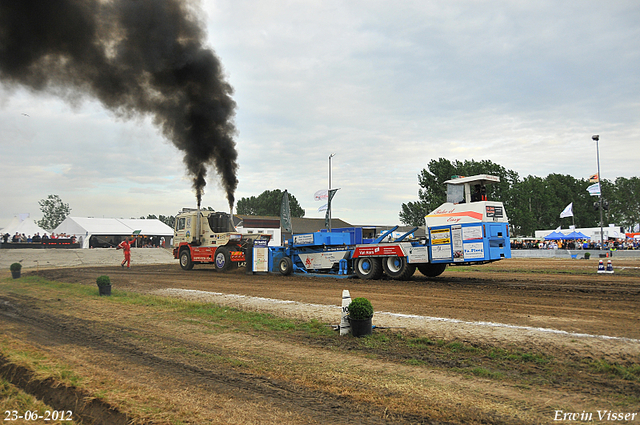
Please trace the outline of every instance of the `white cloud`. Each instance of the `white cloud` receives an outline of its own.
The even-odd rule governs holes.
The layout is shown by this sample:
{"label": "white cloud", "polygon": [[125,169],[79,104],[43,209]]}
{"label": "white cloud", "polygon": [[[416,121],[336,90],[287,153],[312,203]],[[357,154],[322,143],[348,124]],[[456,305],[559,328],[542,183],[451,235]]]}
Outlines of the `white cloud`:
{"label": "white cloud", "polygon": [[[434,158],[490,160],[524,176],[557,173],[586,177],[595,172],[595,146],[590,137],[599,133],[602,174],[606,178],[637,175],[640,105],[640,83],[637,77],[640,61],[640,6],[634,1],[595,2],[399,2],[261,1],[203,1],[210,42],[223,63],[237,100],[239,183],[236,199],[276,188],[289,189],[312,217],[322,217],[311,195],[327,185],[328,155],[334,151],[333,184],[342,188],[334,200],[334,216],[359,224],[395,224],[402,203],[417,199],[417,174]],[[72,107],[50,96],[18,90],[2,96],[0,104],[0,176],[5,183],[1,196],[0,227],[21,211],[39,215],[37,201],[52,193],[58,193],[77,215],[136,216],[173,213],[196,202],[179,153],[145,118],[123,122],[88,99]],[[202,203],[223,211],[228,207],[212,170]]]}

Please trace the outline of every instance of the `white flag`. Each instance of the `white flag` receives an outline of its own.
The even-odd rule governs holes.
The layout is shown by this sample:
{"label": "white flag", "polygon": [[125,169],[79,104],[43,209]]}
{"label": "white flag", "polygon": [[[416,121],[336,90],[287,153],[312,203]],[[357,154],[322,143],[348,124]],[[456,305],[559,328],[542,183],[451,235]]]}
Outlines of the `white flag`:
{"label": "white flag", "polygon": [[327,200],[328,198],[328,190],[324,189],[326,190],[318,190],[314,195],[314,200],[316,201]]}
{"label": "white flag", "polygon": [[570,203],[561,213],[559,218],[572,217],[573,215],[572,207],[573,203]]}
{"label": "white flag", "polygon": [[318,208],[318,212],[325,211],[328,209],[328,204],[324,204],[324,205]]}
{"label": "white flag", "polygon": [[587,189],[591,196],[601,196],[600,183],[596,183],[594,184],[589,186]]}

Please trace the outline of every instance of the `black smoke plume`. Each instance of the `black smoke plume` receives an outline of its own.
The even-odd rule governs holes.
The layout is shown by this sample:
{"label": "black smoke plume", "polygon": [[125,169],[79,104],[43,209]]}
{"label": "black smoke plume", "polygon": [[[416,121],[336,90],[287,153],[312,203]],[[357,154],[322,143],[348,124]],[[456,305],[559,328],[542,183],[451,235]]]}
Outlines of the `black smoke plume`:
{"label": "black smoke plume", "polygon": [[184,153],[184,161],[191,176],[199,205],[201,201],[208,165],[213,165],[220,176],[231,209],[234,203],[234,193],[237,186],[237,153],[234,140],[236,132],[234,120],[236,104],[232,98],[233,89],[225,80],[220,62],[213,51],[205,46],[206,35],[199,17],[201,13],[193,2],[177,0],[0,0],[0,82],[6,87],[21,85],[36,91],[47,91],[62,96],[72,102],[85,96],[96,97],[107,109],[124,118],[151,114],[155,125]]}

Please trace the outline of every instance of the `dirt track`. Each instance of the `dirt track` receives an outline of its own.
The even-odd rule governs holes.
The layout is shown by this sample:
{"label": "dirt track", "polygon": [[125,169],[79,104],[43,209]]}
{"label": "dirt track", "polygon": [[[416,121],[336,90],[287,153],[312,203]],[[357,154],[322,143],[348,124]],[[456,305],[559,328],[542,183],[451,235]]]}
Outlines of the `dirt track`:
{"label": "dirt track", "polygon": [[[334,306],[339,304],[342,289],[350,289],[352,297],[368,297],[376,309],[375,326],[402,326],[408,332],[433,339],[459,340],[469,344],[542,350],[558,356],[603,357],[612,362],[636,363],[640,352],[640,330],[637,325],[640,314],[640,261],[616,261],[617,274],[600,276],[595,273],[596,261],[558,260],[508,260],[477,270],[446,271],[440,278],[428,280],[417,273],[411,281],[366,281],[315,277],[247,276],[242,271],[221,275],[209,267],[199,267],[186,273],[176,265],[139,266],[129,270],[111,267],[91,267],[43,270],[36,273],[51,280],[94,285],[96,275],[108,274],[118,290],[160,294],[186,297],[203,296],[201,291],[248,296],[244,298],[217,295],[212,302],[308,319],[316,310],[319,320],[338,324],[339,312]],[[309,356],[321,362],[336,358],[348,363],[361,361],[316,346],[300,347],[300,341],[272,341],[266,344],[254,338],[221,336],[201,341],[167,331],[173,324],[164,320],[147,320],[142,312],[126,309],[109,312],[113,317],[108,320],[96,315],[96,305],[74,306],[75,312],[65,312],[65,299],[45,305],[27,295],[20,296],[0,293],[0,302],[6,302],[0,320],[11,334],[61,354],[59,346],[77,346],[77,352],[66,358],[67,362],[81,364],[83,355],[99,355],[120,371],[115,379],[123,382],[142,378],[156,388],[189,388],[199,407],[211,403],[255,406],[238,418],[224,409],[221,418],[233,422],[345,423],[349,421],[364,423],[434,423],[441,420],[465,423],[461,416],[399,410],[385,417],[377,403],[354,402],[301,383],[305,378],[291,379],[274,372],[259,376],[245,374],[235,368],[212,367],[201,359],[182,356],[166,347],[185,346],[224,357],[235,351],[278,356]],[[472,422],[534,423],[550,414],[542,399],[550,397],[581,408],[598,407],[598,397],[592,399],[580,389],[575,393],[561,386],[558,394],[545,387],[533,394],[515,395],[509,404],[530,403],[529,409],[539,409],[532,417],[510,417],[508,409],[489,414],[487,408],[470,417]],[[462,382],[446,373],[448,385],[485,392],[487,399],[498,399],[510,391],[495,383]],[[461,412],[472,412],[479,401],[470,394],[459,403]],[[293,305],[268,303],[251,297],[296,301]],[[412,321],[380,312],[390,312],[422,317]],[[454,323],[434,318],[458,319]],[[548,333],[548,328],[566,333]],[[487,325],[487,322],[515,327]],[[192,290],[186,293],[174,289]]]}

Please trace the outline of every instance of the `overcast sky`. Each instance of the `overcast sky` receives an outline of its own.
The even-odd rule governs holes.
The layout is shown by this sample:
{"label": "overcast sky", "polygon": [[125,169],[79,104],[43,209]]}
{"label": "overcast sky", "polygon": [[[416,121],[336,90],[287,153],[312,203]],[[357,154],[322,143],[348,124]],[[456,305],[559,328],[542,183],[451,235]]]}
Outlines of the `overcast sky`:
{"label": "overcast sky", "polygon": [[[354,224],[398,224],[401,204],[418,199],[417,175],[432,159],[490,160],[523,176],[561,173],[584,179],[596,172],[596,146],[590,136],[599,134],[602,178],[639,176],[640,147],[640,3],[636,1],[372,1],[284,1],[202,0],[209,41],[235,91],[239,183],[235,200],[275,189],[289,189],[310,217],[323,217],[312,194],[328,185],[328,156],[334,152],[332,186],[341,188],[334,200],[333,216]],[[16,214],[29,213],[36,220],[42,217],[37,201],[56,193],[71,207],[73,216],[130,218],[153,214],[173,215],[183,207],[195,207],[195,196],[182,161],[182,154],[153,127],[149,116],[127,121],[117,118],[90,97],[71,105],[51,95],[21,89],[0,91],[0,227],[7,225]],[[202,204],[228,212],[227,202],[211,171]]]}

